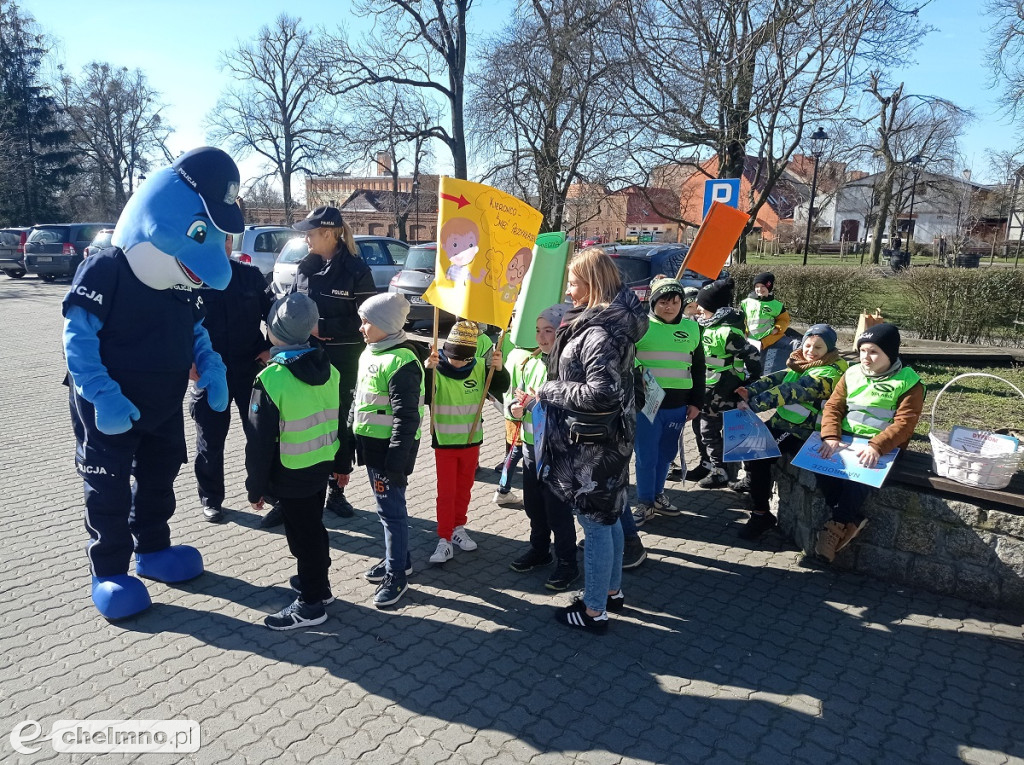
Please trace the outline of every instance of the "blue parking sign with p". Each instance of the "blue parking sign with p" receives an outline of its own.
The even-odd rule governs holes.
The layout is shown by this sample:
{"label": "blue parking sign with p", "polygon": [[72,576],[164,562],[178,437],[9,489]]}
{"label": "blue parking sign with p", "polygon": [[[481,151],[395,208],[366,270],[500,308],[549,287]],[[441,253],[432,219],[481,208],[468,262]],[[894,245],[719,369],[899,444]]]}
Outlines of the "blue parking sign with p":
{"label": "blue parking sign with p", "polygon": [[729,179],[710,179],[706,181],[703,206],[702,219],[706,217],[712,202],[718,202],[735,208],[739,207],[740,185],[740,179],[736,178]]}

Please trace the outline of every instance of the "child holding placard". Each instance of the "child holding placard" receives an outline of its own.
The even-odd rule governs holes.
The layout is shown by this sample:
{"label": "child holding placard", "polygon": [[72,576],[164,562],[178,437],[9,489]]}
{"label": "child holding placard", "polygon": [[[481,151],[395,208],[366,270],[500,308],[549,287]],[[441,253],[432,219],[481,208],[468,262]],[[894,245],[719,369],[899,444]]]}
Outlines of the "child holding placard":
{"label": "child holding placard", "polygon": [[[861,364],[850,367],[836,386],[824,409],[821,431],[823,442],[819,454],[828,459],[841,445],[842,435],[870,438],[869,443],[858,452],[858,461],[865,467],[875,467],[880,457],[897,448],[904,448],[911,438],[922,412],[925,390],[917,373],[899,359],[900,335],[896,326],[884,322],[868,329],[856,339]],[[819,533],[815,552],[829,562],[857,536],[868,521],[859,511],[871,490],[867,485],[827,475],[817,475],[818,483],[832,516]]]}

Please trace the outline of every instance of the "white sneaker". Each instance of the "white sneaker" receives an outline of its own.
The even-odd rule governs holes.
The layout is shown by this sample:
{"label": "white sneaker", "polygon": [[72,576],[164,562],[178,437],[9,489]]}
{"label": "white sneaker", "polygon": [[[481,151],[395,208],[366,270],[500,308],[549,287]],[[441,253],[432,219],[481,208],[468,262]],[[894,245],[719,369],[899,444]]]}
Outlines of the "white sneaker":
{"label": "white sneaker", "polygon": [[637,502],[632,512],[634,522],[637,527],[643,526],[646,522],[654,517],[655,513],[655,509],[654,505],[648,505],[641,502]]}
{"label": "white sneaker", "polygon": [[438,542],[435,552],[429,557],[429,562],[433,564],[444,564],[453,557],[453,547],[451,542],[442,538]]}
{"label": "white sneaker", "polygon": [[514,507],[521,506],[523,503],[519,494],[514,489],[504,493],[496,490],[493,500],[494,504],[503,507]]}
{"label": "white sneaker", "polygon": [[476,550],[478,546],[476,542],[471,539],[464,526],[455,527],[452,537],[452,542],[464,551],[471,551]]}

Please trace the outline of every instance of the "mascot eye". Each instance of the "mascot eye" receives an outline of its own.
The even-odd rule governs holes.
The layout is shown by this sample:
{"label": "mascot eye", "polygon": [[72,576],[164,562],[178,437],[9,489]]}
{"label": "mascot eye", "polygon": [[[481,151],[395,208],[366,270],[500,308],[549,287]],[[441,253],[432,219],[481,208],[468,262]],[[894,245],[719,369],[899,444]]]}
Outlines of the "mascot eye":
{"label": "mascot eye", "polygon": [[194,221],[189,227],[186,235],[201,244],[205,242],[208,229],[207,225],[201,221]]}

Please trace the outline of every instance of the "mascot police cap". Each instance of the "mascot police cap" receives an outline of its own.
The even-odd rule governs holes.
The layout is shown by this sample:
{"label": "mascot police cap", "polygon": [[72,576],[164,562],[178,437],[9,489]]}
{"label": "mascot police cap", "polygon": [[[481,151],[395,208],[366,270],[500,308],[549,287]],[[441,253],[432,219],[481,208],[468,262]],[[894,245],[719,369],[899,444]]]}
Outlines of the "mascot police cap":
{"label": "mascot police cap", "polygon": [[226,234],[243,232],[244,222],[241,211],[235,203],[239,181],[239,172],[233,160],[222,150],[211,147],[200,147],[181,156],[170,166],[153,173],[130,198],[116,224],[111,244],[123,250],[135,275],[147,286],[161,290],[182,286],[196,287],[203,283],[215,289],[225,289],[231,278],[230,262],[225,254]]}

